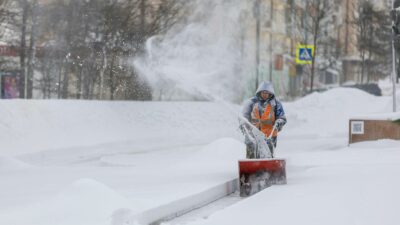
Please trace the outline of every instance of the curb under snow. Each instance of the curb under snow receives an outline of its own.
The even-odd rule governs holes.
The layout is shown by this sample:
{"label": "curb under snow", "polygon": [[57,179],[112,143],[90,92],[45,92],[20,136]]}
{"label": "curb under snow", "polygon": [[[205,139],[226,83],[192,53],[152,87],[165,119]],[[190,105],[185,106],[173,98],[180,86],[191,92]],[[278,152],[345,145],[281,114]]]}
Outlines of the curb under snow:
{"label": "curb under snow", "polygon": [[238,179],[234,179],[221,184],[196,194],[191,195],[187,197],[147,210],[139,214],[129,216],[126,220],[119,218],[119,221],[117,223],[113,223],[113,225],[131,224],[135,224],[137,223],[141,225],[154,224],[158,224],[163,221],[170,220],[177,217],[181,216],[191,211],[202,207],[231,194],[238,190]]}

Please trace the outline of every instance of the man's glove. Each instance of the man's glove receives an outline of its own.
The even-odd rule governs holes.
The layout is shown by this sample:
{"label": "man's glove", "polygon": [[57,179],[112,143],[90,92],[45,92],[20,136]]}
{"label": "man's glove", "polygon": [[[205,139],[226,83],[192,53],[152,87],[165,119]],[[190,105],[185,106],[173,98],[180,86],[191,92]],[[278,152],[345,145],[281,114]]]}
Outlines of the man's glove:
{"label": "man's glove", "polygon": [[275,125],[278,131],[281,131],[286,122],[284,119],[278,119],[275,121]]}

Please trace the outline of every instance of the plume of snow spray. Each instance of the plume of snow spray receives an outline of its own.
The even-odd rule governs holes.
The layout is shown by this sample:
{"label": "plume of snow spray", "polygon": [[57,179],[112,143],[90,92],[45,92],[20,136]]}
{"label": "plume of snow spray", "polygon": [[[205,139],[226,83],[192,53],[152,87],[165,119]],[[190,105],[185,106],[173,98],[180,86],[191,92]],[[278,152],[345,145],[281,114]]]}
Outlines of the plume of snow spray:
{"label": "plume of snow spray", "polygon": [[153,89],[154,99],[161,100],[179,99],[179,94],[171,92],[171,90],[179,90],[187,95],[196,96],[210,100],[222,99],[230,101],[240,101],[245,87],[246,78],[244,74],[245,57],[242,50],[244,26],[243,16],[246,12],[246,3],[241,0],[198,0],[193,2],[190,14],[187,19],[185,26],[176,26],[171,29],[163,36],[156,36],[147,40],[146,47],[147,54],[134,60],[134,65],[138,72],[149,82]]}

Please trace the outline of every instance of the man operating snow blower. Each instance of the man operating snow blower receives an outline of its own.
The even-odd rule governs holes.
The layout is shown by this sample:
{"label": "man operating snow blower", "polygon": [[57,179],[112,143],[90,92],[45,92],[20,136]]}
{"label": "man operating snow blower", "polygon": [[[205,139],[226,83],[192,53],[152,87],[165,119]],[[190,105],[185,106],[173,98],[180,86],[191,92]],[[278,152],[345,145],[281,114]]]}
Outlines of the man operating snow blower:
{"label": "man operating snow blower", "polygon": [[[271,83],[267,82],[262,82],[259,86],[256,92],[256,95],[245,102],[243,108],[242,113],[244,118],[246,119],[258,129],[267,137],[264,139],[270,151],[270,157],[273,158],[274,156],[274,150],[277,144],[277,136],[279,131],[281,131],[287,120],[286,119],[284,110],[281,103],[275,98],[274,89]],[[245,134],[246,152],[246,156],[248,159],[259,158],[265,158],[257,155],[257,152],[260,151],[261,146],[254,141],[254,138],[253,141],[251,135]],[[241,124],[245,126],[247,124]]]}
{"label": "man operating snow blower", "polygon": [[274,153],[277,142],[277,135],[286,123],[286,117],[282,105],[275,97],[273,86],[267,82],[262,82],[258,88],[255,96],[245,102],[242,112],[242,116],[239,116],[240,127],[245,137],[246,149],[246,160],[238,160],[239,170],[239,178],[240,196],[246,197],[256,193],[272,185],[279,184],[286,184],[286,163],[285,159],[278,159],[274,157]]}

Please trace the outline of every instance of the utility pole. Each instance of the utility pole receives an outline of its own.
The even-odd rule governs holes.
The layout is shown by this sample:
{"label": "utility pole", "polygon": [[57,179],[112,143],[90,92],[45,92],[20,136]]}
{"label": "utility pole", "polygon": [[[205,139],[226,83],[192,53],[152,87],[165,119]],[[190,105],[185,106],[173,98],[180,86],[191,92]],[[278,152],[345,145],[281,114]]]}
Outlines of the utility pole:
{"label": "utility pole", "polygon": [[396,100],[396,58],[395,41],[397,37],[396,38],[397,35],[394,29],[397,28],[397,23],[396,23],[399,19],[395,7],[394,9],[394,4],[393,0],[392,1],[392,12],[393,12],[395,16],[396,17],[392,19],[392,28],[393,26],[392,33],[392,76],[393,100],[393,112],[395,112],[397,111]]}
{"label": "utility pole", "polygon": [[[305,0],[303,1],[304,5],[304,12],[303,21],[304,39],[304,45],[307,46],[308,44],[308,28],[309,30],[308,23],[309,4],[308,0]],[[302,81],[308,80],[309,74],[308,65],[303,65],[302,68]],[[303,82],[303,88],[302,86],[303,91],[307,92],[307,84],[304,84]]]}
{"label": "utility pole", "polygon": [[308,43],[308,35],[307,31],[308,27],[307,26],[308,20],[307,15],[308,17],[308,0],[305,0],[304,5],[305,3],[304,10],[303,25],[305,38],[304,45],[307,45]]}
{"label": "utility pole", "polygon": [[272,81],[272,75],[273,69],[272,71],[273,61],[273,44],[272,46],[273,40],[272,42],[273,36],[273,18],[273,0],[270,0],[270,23],[269,40],[269,51],[270,55],[269,70],[269,79],[271,83]]}
{"label": "utility pole", "polygon": [[[294,12],[295,14],[294,7],[294,1],[292,0],[290,2],[290,40],[291,44],[290,51],[290,55],[291,59],[293,59],[295,58],[295,54],[294,32]],[[295,81],[293,77],[291,75],[293,74],[289,74],[289,93],[290,97],[294,97],[297,90],[295,85]],[[291,63],[290,68],[292,69],[293,65]],[[297,71],[295,75],[296,77],[297,75]]]}
{"label": "utility pole", "polygon": [[256,90],[258,88],[259,80],[259,75],[260,57],[260,0],[255,0],[254,8],[253,11],[256,21],[256,66],[256,71],[255,85]]}

